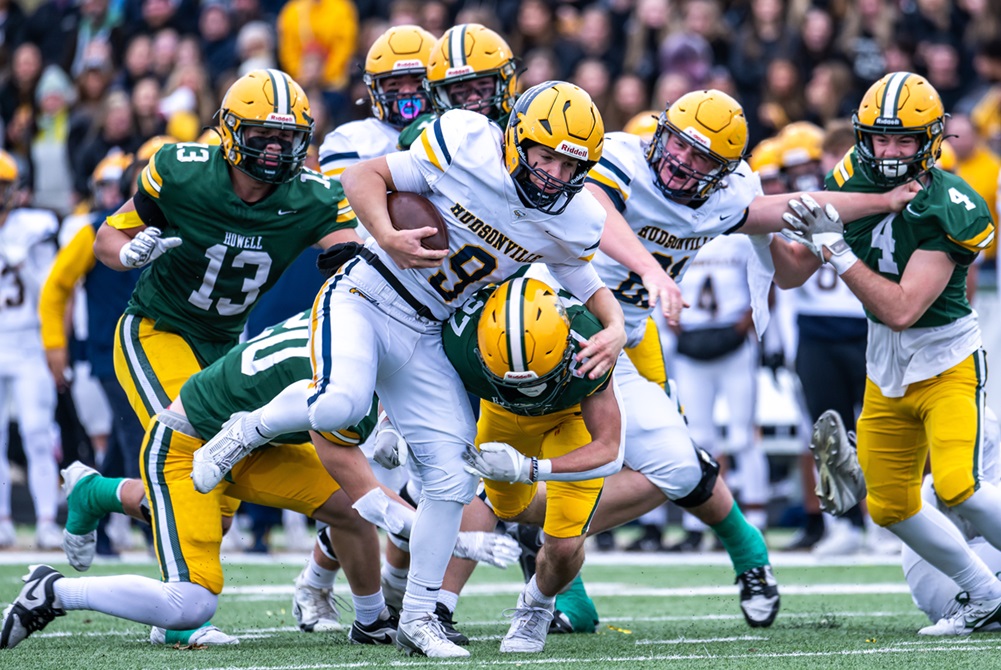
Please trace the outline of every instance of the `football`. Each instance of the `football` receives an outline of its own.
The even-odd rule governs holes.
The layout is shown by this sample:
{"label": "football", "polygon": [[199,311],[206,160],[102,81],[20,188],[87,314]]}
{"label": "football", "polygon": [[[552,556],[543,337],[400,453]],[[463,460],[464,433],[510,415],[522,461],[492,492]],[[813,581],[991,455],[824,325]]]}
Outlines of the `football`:
{"label": "football", "polygon": [[388,195],[387,202],[388,211],[393,227],[398,230],[411,230],[426,227],[433,227],[437,229],[436,233],[422,239],[422,246],[427,249],[436,250],[445,250],[449,249],[447,225],[445,219],[433,204],[425,197],[416,193],[405,192],[392,192]]}

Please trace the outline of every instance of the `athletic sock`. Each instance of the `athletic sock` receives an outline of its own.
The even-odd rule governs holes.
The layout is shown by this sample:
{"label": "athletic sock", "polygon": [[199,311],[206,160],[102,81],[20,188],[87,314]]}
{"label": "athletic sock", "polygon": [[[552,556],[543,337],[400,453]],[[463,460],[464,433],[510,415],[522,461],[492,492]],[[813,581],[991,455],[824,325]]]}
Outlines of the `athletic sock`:
{"label": "athletic sock", "polygon": [[735,502],[724,520],[717,524],[712,526],[712,530],[716,533],[730,557],[734,567],[735,572],[738,576],[751,569],[769,564],[768,551],[762,533],[747,521]]}
{"label": "athletic sock", "polygon": [[303,582],[308,586],[319,589],[328,589],[333,586],[338,570],[329,570],[322,567],[316,562],[315,558],[311,555],[305,570],[301,573],[303,578]]}
{"label": "athletic sock", "polygon": [[369,625],[375,622],[386,606],[383,594],[381,589],[372,595],[359,596],[352,593],[352,599],[355,612],[355,620],[360,625]]}
{"label": "athletic sock", "polygon": [[443,589],[439,592],[438,599],[438,604],[440,604],[447,608],[450,613],[454,613],[457,606],[459,595],[453,592],[447,591]]}
{"label": "athletic sock", "polygon": [[556,596],[547,596],[540,591],[537,584],[537,577],[534,575],[526,585],[523,592],[525,596],[525,601],[527,605],[551,610],[553,609]]}
{"label": "athletic sock", "polygon": [[125,513],[119,494],[120,488],[127,479],[121,478],[108,478],[93,473],[77,482],[67,500],[68,513],[65,527],[68,532],[77,535],[84,535],[95,530],[103,517],[112,512]]}

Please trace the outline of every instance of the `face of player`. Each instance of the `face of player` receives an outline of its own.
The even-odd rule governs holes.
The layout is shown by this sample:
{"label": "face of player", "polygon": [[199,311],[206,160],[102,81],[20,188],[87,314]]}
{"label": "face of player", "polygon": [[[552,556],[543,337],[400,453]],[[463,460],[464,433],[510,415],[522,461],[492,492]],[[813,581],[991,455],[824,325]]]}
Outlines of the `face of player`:
{"label": "face of player", "polygon": [[380,83],[382,92],[386,94],[389,99],[393,100],[393,111],[397,112],[403,119],[409,121],[414,119],[426,110],[427,104],[423,89],[423,76],[415,74],[405,74],[384,78]]}
{"label": "face of player", "polygon": [[487,115],[493,109],[492,99],[496,93],[497,80],[495,76],[488,76],[458,82],[450,85],[446,89],[449,100],[453,107],[461,108]]}
{"label": "face of player", "polygon": [[120,184],[116,181],[103,181],[95,184],[94,193],[95,206],[99,209],[109,209],[117,206],[121,203]]}
{"label": "face of player", "polygon": [[[533,168],[563,182],[568,182],[575,174],[579,164],[579,160],[557,152],[549,147],[537,145],[528,148],[526,152],[527,163]],[[554,193],[559,189],[558,183],[540,178],[537,174],[532,174],[531,179],[536,186],[547,193]]]}
{"label": "face of player", "polygon": [[661,180],[666,188],[679,191],[695,191],[699,185],[699,178],[696,173],[711,174],[720,167],[718,162],[686,141],[672,133],[668,137],[665,144],[665,160],[661,163],[659,172]]}
{"label": "face of player", "polygon": [[291,154],[296,131],[252,126],[244,128],[244,141],[248,147],[263,152],[258,160],[261,164],[271,168],[277,168],[279,164],[279,156],[283,154]]}
{"label": "face of player", "polygon": [[872,148],[874,157],[878,159],[905,159],[913,157],[919,150],[921,146],[921,139],[914,135],[872,135]]}
{"label": "face of player", "polygon": [[809,161],[800,165],[790,167],[785,169],[786,181],[792,191],[806,191],[808,192],[822,190],[824,173],[822,171],[820,161]]}

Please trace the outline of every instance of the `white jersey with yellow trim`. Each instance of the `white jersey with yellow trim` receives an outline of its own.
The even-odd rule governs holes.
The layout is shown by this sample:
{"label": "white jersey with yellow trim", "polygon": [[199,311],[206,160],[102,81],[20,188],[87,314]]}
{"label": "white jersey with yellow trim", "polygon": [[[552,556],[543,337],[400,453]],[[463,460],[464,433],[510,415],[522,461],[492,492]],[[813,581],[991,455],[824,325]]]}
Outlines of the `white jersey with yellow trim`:
{"label": "white jersey with yellow trim", "polygon": [[344,124],[327,134],[319,149],[319,160],[320,170],[325,176],[338,180],[346,168],[360,161],[382,156],[397,151],[400,130],[389,124],[374,118],[368,118],[363,120],[355,121]]}
{"label": "white jersey with yellow trim", "polygon": [[[747,208],[755,197],[761,193],[760,180],[744,161],[701,206],[695,209],[668,199],[657,186],[653,172],[646,160],[644,145],[639,137],[623,132],[613,132],[606,135],[601,159],[589,174],[588,180],[602,188],[622,214],[647,250],[651,252],[668,274],[677,281],[681,280],[689,264],[699,249],[712,239],[737,227],[745,218]],[[625,316],[627,333],[632,341],[634,333],[641,333],[652,310],[648,305],[646,292],[639,277],[600,251],[593,261],[599,275],[620,302]]]}
{"label": "white jersey with yellow trim", "polygon": [[681,311],[681,326],[685,331],[734,325],[740,321],[750,308],[751,301],[748,280],[748,264],[753,251],[750,240],[745,235],[731,235],[716,238],[707,243],[687,265],[687,273],[680,286],[684,299],[691,306]]}
{"label": "white jersey with yellow trim", "polygon": [[[564,213],[555,216],[524,205],[503,162],[502,147],[503,134],[499,126],[481,114],[464,110],[451,110],[428,126],[408,151],[391,155],[390,168],[399,187],[405,171],[416,169],[426,186],[422,193],[434,203],[448,224],[450,254],[438,268],[401,270],[377,244],[370,245],[416,299],[429,307],[437,318],[445,319],[473,293],[486,284],[504,281],[523,266],[535,262],[546,263],[558,279],[588,263],[598,249],[606,213],[590,193],[583,191],[573,197]],[[602,285],[594,275],[594,289]],[[577,296],[586,301],[591,295]]]}
{"label": "white jersey with yellow trim", "polygon": [[50,211],[24,208],[10,211],[0,226],[0,342],[6,350],[22,351],[27,348],[41,350],[40,325],[38,314],[38,302],[41,288],[48,274],[56,253],[55,239],[59,228],[58,220]]}

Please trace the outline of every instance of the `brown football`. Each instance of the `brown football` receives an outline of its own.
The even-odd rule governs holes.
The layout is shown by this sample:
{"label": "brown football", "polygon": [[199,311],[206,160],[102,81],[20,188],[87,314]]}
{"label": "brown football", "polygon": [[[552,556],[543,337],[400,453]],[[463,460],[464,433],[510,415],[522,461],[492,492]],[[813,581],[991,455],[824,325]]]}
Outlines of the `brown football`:
{"label": "brown football", "polygon": [[416,193],[403,191],[389,193],[387,200],[388,211],[393,227],[398,230],[411,230],[426,227],[433,227],[437,229],[436,233],[422,239],[422,247],[433,250],[445,250],[449,249],[448,240],[448,234],[446,221],[431,201],[425,197]]}

